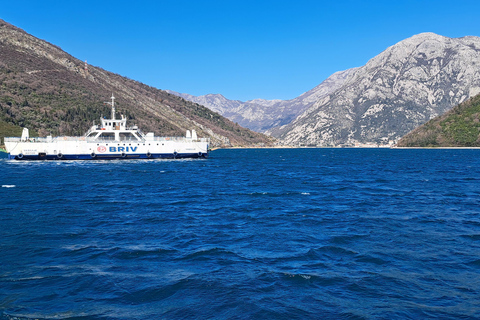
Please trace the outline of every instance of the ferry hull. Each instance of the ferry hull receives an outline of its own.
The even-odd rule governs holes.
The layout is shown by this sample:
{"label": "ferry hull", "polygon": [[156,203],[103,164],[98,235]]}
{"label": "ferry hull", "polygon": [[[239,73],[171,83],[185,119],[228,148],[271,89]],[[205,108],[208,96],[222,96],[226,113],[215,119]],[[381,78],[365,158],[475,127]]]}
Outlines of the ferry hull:
{"label": "ferry hull", "polygon": [[7,159],[14,160],[26,161],[39,160],[123,160],[146,159],[169,159],[204,158],[208,158],[208,152],[203,153],[199,152],[197,153],[181,153],[173,154],[169,153],[135,154],[127,154],[123,155],[115,154],[97,154],[93,155],[77,154],[62,154],[61,156],[57,155],[44,155],[40,154],[34,155],[22,155],[24,154],[15,155],[9,154]]}
{"label": "ferry hull", "polygon": [[14,160],[109,160],[120,159],[124,160],[135,159],[172,159],[195,158],[208,158],[209,145],[207,140],[195,140],[183,138],[172,138],[147,141],[140,141],[136,142],[132,141],[100,141],[96,140],[90,142],[77,137],[59,137],[46,141],[41,138],[30,139],[29,141],[22,141],[18,138],[5,138],[5,142],[6,148],[9,154],[8,158]]}

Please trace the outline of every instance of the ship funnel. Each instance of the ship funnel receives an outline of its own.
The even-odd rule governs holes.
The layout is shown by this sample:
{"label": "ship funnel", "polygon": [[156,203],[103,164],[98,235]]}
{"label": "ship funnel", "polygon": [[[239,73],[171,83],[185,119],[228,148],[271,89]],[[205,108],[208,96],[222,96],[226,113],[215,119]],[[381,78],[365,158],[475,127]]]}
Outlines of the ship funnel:
{"label": "ship funnel", "polygon": [[195,130],[192,130],[192,138],[193,140],[197,140],[197,135]]}
{"label": "ship funnel", "polygon": [[21,141],[25,141],[29,139],[29,129],[27,128],[23,128],[21,139]]}
{"label": "ship funnel", "polygon": [[186,130],[186,138],[191,138],[192,137],[191,134],[190,130]]}

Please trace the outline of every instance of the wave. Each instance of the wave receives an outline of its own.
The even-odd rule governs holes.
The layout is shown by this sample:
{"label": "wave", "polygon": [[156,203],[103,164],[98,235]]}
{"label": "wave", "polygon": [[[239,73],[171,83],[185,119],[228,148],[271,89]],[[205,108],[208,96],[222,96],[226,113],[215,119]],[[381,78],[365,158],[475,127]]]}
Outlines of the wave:
{"label": "wave", "polygon": [[192,252],[188,252],[188,253],[179,258],[179,260],[193,261],[210,260],[222,260],[232,262],[241,260],[246,261],[247,259],[231,251],[224,248],[214,247],[209,248],[203,248],[197,249]]}
{"label": "wave", "polygon": [[[245,153],[246,157],[238,158],[236,151],[222,150],[207,161],[17,162],[0,161],[0,176],[3,194],[16,194],[0,199],[4,209],[0,216],[1,234],[0,281],[4,294],[0,296],[0,319],[89,319],[210,318],[233,319],[243,318],[306,319],[317,316],[332,319],[393,318],[460,318],[475,308],[478,299],[475,279],[480,263],[476,250],[480,241],[477,179],[454,179],[460,177],[480,177],[480,157],[461,151],[461,162],[436,151],[414,153],[415,157],[397,157],[399,151],[325,150],[274,150],[280,155],[290,153],[281,166],[273,157]],[[456,169],[450,173],[442,170],[453,165]],[[363,154],[360,162],[351,152]],[[431,157],[433,152],[445,158]]]}

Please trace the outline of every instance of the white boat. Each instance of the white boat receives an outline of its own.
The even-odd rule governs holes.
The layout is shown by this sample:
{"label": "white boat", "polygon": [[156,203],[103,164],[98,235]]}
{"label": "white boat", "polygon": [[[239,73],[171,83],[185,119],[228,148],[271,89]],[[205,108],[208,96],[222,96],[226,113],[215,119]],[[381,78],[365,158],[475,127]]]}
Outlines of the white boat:
{"label": "white boat", "polygon": [[63,136],[57,137],[50,136],[30,138],[28,129],[24,127],[22,137],[5,137],[4,141],[9,159],[22,160],[89,160],[112,159],[147,159],[170,158],[204,158],[208,157],[210,139],[206,138],[198,138],[195,130],[186,130],[186,137],[157,137],[152,133],[144,134],[137,126],[127,127],[127,119],[122,114],[120,119],[115,119],[115,99],[112,95],[110,104],[112,109],[111,119],[101,119],[101,125],[93,125],[85,135],[80,137]]}

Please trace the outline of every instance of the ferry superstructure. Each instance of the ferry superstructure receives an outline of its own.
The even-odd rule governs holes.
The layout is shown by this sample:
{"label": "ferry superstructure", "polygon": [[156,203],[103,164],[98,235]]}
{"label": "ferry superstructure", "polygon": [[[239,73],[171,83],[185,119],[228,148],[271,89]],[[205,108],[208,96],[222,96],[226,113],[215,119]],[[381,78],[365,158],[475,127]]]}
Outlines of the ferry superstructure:
{"label": "ferry superstructure", "polygon": [[50,136],[29,138],[29,130],[25,127],[21,137],[6,137],[4,140],[9,159],[20,160],[92,160],[115,159],[149,159],[168,158],[172,159],[185,158],[208,158],[210,140],[206,138],[198,138],[195,130],[186,130],[186,137],[157,137],[152,133],[143,133],[137,126],[127,127],[127,118],[121,114],[121,119],[115,119],[115,98],[112,94],[110,105],[112,109],[111,119],[100,118],[101,124],[92,126],[84,136],[78,137],[65,136],[55,137]]}

